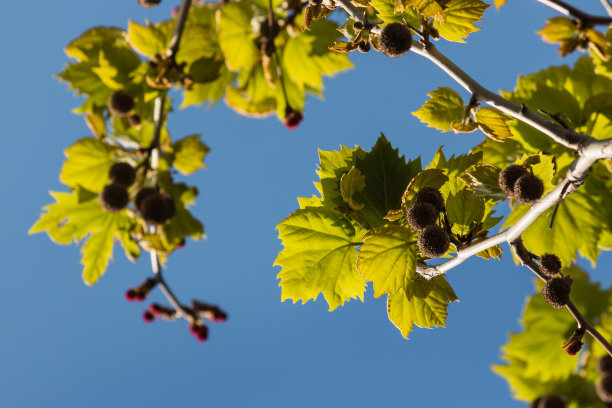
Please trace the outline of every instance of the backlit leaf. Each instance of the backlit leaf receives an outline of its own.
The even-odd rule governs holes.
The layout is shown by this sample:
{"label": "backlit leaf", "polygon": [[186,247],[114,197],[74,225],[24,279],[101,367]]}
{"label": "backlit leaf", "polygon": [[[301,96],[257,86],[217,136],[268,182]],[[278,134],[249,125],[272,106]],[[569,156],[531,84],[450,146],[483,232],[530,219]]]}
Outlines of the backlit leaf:
{"label": "backlit leaf", "polygon": [[439,130],[446,132],[452,130],[452,122],[462,122],[464,114],[464,103],[461,97],[457,92],[450,88],[444,87],[440,87],[435,91],[428,93],[429,99],[421,108],[411,113],[418,118],[429,127],[433,127]]}

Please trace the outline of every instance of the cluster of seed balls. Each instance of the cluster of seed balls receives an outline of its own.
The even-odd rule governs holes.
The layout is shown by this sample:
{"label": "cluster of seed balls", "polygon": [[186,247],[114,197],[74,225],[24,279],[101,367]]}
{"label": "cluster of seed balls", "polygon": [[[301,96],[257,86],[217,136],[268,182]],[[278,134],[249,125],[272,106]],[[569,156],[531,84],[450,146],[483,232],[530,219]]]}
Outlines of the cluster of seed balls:
{"label": "cluster of seed balls", "polygon": [[541,397],[540,397],[530,403],[529,408],[565,408],[566,405],[563,399],[558,396],[550,395],[546,395]]}
{"label": "cluster of seed balls", "polygon": [[498,182],[499,186],[506,195],[515,199],[523,204],[528,204],[536,201],[541,198],[544,191],[544,187],[543,183],[538,177],[534,175],[526,168],[520,165],[512,164],[500,172]]}
{"label": "cluster of seed balls", "polygon": [[542,291],[542,294],[546,302],[554,308],[561,308],[568,304],[572,281],[569,277],[565,277],[559,276],[562,265],[558,257],[553,254],[545,254],[539,257],[539,269],[542,275],[546,277],[547,281]]}
{"label": "cluster of seed balls", "polygon": [[597,365],[596,370],[600,377],[600,380],[597,384],[595,389],[598,396],[601,400],[607,404],[612,404],[612,358],[610,355],[606,355],[599,359]]}
{"label": "cluster of seed balls", "polygon": [[437,225],[439,214],[445,210],[444,200],[439,190],[429,187],[425,187],[418,191],[411,206],[407,210],[405,216],[407,223],[414,229],[420,233],[418,243],[421,253],[429,258],[435,258],[444,254],[449,248],[450,244],[450,240],[448,235],[444,229]]}
{"label": "cluster of seed balls", "polygon": [[[110,183],[103,188],[99,195],[99,200],[102,207],[105,211],[112,213],[118,212],[125,208],[129,202],[129,198],[128,187],[134,183],[136,175],[135,169],[129,163],[123,162],[117,162],[110,168],[109,173]],[[152,187],[144,187],[139,190],[134,199],[135,208],[139,211],[144,220],[151,225],[160,225],[165,223],[173,217],[176,211],[174,201],[169,197]]]}

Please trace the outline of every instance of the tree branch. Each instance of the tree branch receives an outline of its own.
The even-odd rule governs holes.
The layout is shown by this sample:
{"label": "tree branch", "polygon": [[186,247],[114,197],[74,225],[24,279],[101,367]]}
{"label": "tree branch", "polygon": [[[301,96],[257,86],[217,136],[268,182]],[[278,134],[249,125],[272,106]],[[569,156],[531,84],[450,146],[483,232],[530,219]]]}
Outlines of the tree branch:
{"label": "tree branch", "polygon": [[606,10],[607,14],[612,17],[612,3],[609,1],[611,0],[601,0],[601,2],[603,6]]}
{"label": "tree branch", "polygon": [[[590,323],[581,313],[575,305],[570,300],[565,307],[572,315],[576,321],[579,328],[583,329],[588,333],[612,356],[612,346]],[[527,267],[542,280],[546,282],[548,279],[541,273],[538,265],[534,261],[524,245],[520,236],[513,240],[510,244],[516,256],[521,262],[521,264]]]}
{"label": "tree branch", "polygon": [[[572,17],[581,21],[585,26],[602,25],[608,25],[612,24],[612,17],[608,16],[595,16],[584,12],[568,4],[561,0],[536,0],[539,2],[569,17]],[[610,14],[608,8],[610,5],[604,0],[601,1],[608,5],[606,8]]]}

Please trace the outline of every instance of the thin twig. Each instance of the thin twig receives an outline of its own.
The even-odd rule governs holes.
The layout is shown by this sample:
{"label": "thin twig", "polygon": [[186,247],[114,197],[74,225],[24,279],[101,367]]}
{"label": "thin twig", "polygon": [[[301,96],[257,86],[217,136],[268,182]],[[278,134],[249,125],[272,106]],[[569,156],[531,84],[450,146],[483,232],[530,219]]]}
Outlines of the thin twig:
{"label": "thin twig", "polygon": [[174,32],[172,37],[170,41],[169,48],[167,52],[167,56],[175,56],[178,51],[180,42],[184,29],[187,19],[191,4],[192,0],[182,0],[182,2],[179,10],[174,28]]}
{"label": "thin twig", "polygon": [[608,25],[612,24],[612,17],[608,16],[597,16],[586,13],[568,4],[561,0],[536,0],[539,2],[569,17],[572,17],[582,22],[585,26],[602,25]]}
{"label": "thin twig", "polygon": [[[566,308],[571,314],[577,322],[578,328],[583,329],[588,333],[612,356],[612,346],[599,332],[581,313],[575,305],[570,300],[566,306]],[[531,257],[520,236],[517,239],[513,240],[510,244],[515,254],[522,264],[527,267],[543,281],[547,281],[546,277],[542,275],[538,266]]]}
{"label": "thin twig", "polygon": [[612,4],[610,0],[601,0],[601,2],[606,11],[608,15],[612,17]]}

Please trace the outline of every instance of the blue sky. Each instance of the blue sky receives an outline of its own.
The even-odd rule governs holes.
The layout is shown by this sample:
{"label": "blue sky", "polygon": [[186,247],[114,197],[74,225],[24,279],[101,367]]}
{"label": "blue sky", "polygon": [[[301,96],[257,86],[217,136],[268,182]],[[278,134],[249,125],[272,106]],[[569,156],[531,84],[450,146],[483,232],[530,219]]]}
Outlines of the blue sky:
{"label": "blue sky", "polygon": [[[144,279],[151,271],[146,257],[132,265],[118,248],[106,274],[93,288],[83,285],[78,246],[58,247],[44,235],[26,235],[42,206],[51,202],[48,190],[65,190],[58,179],[64,148],[90,133],[80,117],[69,112],[80,103],[54,76],[67,63],[62,47],[87,29],[97,25],[126,27],[129,18],[138,22],[166,19],[178,1],[164,0],[157,9],[145,10],[132,1],[109,0],[102,2],[64,0],[53,2],[2,2],[4,59],[1,69],[5,97],[1,99],[4,143],[2,213],[2,276],[0,358],[0,405],[4,407],[163,407],[167,406],[248,407],[368,407],[372,406],[463,407],[520,407],[525,405],[511,399],[506,382],[492,373],[489,366],[499,361],[499,347],[507,341],[509,331],[518,329],[517,321],[524,299],[533,289],[530,271],[515,266],[506,247],[502,263],[473,259],[450,272],[448,277],[461,301],[450,306],[446,329],[416,329],[407,342],[387,319],[384,299],[375,299],[369,289],[364,303],[353,301],[330,314],[323,299],[303,305],[281,301],[273,262],[281,246],[274,226],[298,207],[296,197],[312,195],[318,148],[331,151],[341,145],[371,147],[381,132],[410,159],[420,155],[427,163],[441,144],[449,154],[467,152],[483,135],[438,134],[410,114],[424,103],[427,93],[441,86],[458,87],[427,61],[413,54],[396,60],[378,54],[354,55],[355,69],[326,81],[325,101],[308,99],[303,124],[289,132],[274,118],[262,120],[240,117],[221,103],[212,109],[192,108],[171,114],[168,125],[174,139],[198,132],[213,150],[206,160],[208,168],[187,179],[201,192],[194,213],[204,222],[208,240],[189,243],[169,259],[166,277],[181,300],[197,298],[221,305],[229,314],[228,323],[212,325],[209,342],[200,345],[188,332],[186,322],[144,324],[140,317],[145,306],[124,302],[124,291]],[[552,45],[543,44],[535,33],[555,12],[534,1],[512,0],[501,11],[489,10],[479,32],[470,36],[468,44],[440,43],[439,49],[491,90],[512,89],[519,74],[527,74],[561,61]],[[612,264],[610,254],[604,254],[595,276],[600,280]],[[589,10],[600,13],[599,2],[591,1]],[[152,299],[162,301],[157,291]]]}

